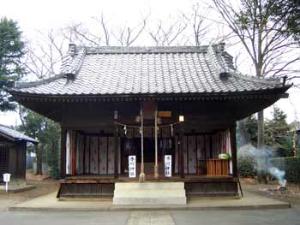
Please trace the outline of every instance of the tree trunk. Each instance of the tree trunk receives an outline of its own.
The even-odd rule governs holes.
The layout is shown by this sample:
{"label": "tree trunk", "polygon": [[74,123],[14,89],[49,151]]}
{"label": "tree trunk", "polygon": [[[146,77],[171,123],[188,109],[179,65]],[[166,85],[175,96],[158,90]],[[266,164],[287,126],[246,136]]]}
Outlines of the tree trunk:
{"label": "tree trunk", "polygon": [[293,157],[296,158],[297,156],[297,143],[296,145],[297,141],[297,135],[296,128],[295,126],[295,131],[293,133],[292,143]]}
{"label": "tree trunk", "polygon": [[36,148],[36,159],[37,157],[36,175],[42,175],[42,154],[43,148],[42,150],[42,145],[37,145]]}
{"label": "tree trunk", "polygon": [[250,134],[247,132],[246,127],[246,123],[245,125],[247,118],[245,118],[237,122],[237,146],[240,147],[246,144],[252,143],[251,142]]}
{"label": "tree trunk", "polygon": [[257,113],[258,117],[257,123],[258,127],[257,140],[257,148],[260,149],[264,146],[264,114],[263,110]]}
{"label": "tree trunk", "polygon": [[[258,122],[258,127],[257,148],[263,151],[264,141],[264,114],[263,110],[258,112],[258,119],[257,124]],[[259,183],[263,183],[267,184],[268,183],[267,172],[265,171],[261,171],[256,175],[258,175],[258,179]]]}

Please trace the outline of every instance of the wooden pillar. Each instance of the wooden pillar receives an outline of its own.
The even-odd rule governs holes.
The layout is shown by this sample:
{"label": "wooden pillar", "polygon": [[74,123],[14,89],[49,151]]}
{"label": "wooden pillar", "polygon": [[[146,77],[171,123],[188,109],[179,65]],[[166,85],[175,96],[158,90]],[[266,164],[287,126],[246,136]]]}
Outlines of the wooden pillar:
{"label": "wooden pillar", "polygon": [[139,179],[140,182],[144,182],[145,181],[144,164],[144,123],[143,112],[143,108],[141,105],[140,115],[141,125],[140,129],[141,139],[141,163]]}
{"label": "wooden pillar", "polygon": [[66,128],[62,127],[61,128],[61,143],[60,160],[60,177],[63,178],[66,176],[66,132],[67,132]]}
{"label": "wooden pillar", "polygon": [[183,130],[183,124],[180,124],[179,137],[179,164],[180,168],[178,169],[180,169],[179,173],[181,178],[184,178],[184,166],[183,149],[183,139],[184,135]]}
{"label": "wooden pillar", "polygon": [[66,168],[66,172],[65,170],[66,175],[71,175],[72,173],[72,159],[71,161],[72,153],[72,131],[69,129],[67,129],[66,132],[66,139],[65,143],[66,149],[65,160]]}
{"label": "wooden pillar", "polygon": [[71,135],[71,141],[70,139],[71,145],[71,153],[72,161],[71,159],[72,164],[71,168],[72,172],[72,176],[75,176],[77,173],[77,133],[76,131],[72,131],[70,137]]}
{"label": "wooden pillar", "polygon": [[114,132],[114,178],[118,178],[118,172],[119,162],[118,158],[119,160],[118,150],[119,146],[118,131],[118,127],[119,126],[115,125]]}
{"label": "wooden pillar", "polygon": [[157,128],[158,130],[157,123],[157,115],[158,117],[157,108],[155,111],[155,121],[154,119],[155,124],[154,129],[155,129],[154,133],[155,135],[154,139],[155,137],[155,158],[154,173],[154,177],[157,179],[159,176],[158,159],[158,133]]}
{"label": "wooden pillar", "polygon": [[235,123],[231,126],[230,131],[231,150],[232,152],[232,164],[233,172],[233,176],[236,177],[238,176],[237,165],[237,153],[236,136],[236,122],[233,122]]}

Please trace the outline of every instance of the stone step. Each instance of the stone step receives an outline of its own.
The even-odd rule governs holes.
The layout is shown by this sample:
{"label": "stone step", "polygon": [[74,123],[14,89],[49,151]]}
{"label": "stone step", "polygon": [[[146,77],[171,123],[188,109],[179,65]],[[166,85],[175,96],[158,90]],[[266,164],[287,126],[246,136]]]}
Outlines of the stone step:
{"label": "stone step", "polygon": [[180,196],[184,196],[185,194],[185,190],[156,190],[152,189],[152,190],[147,189],[145,190],[128,190],[124,191],[122,190],[118,190],[114,192],[114,196],[119,196],[125,197],[129,196],[142,197],[146,197],[143,195],[148,194],[149,196],[150,197],[165,197]]}
{"label": "stone step", "polygon": [[144,190],[147,189],[156,189],[154,190],[161,189],[167,190],[176,189],[180,189],[184,190],[184,182],[148,182],[140,183],[136,182],[136,183],[131,182],[125,183],[126,182],[121,182],[119,183],[115,183],[115,190],[117,190],[121,188],[122,190],[125,189],[131,189],[129,190],[138,189]]}
{"label": "stone step", "polygon": [[134,183],[125,183],[116,183],[115,186],[113,201],[113,204],[118,205],[152,205],[156,204],[163,205],[182,205],[186,204],[186,195],[183,182],[156,182]]}

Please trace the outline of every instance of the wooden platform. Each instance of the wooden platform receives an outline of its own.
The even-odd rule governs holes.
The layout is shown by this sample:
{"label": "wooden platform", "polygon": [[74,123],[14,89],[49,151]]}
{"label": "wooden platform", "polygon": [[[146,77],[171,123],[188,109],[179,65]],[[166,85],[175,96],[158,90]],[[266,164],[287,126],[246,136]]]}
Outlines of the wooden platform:
{"label": "wooden platform", "polygon": [[[114,176],[94,176],[90,175],[92,176],[71,176],[64,178],[66,179],[61,180],[61,182],[66,183],[106,183],[125,182],[138,182],[138,178],[130,178],[126,176],[120,176],[117,178],[112,177]],[[167,177],[162,177],[156,178],[155,179],[153,175],[146,175],[146,181],[151,181],[162,182],[169,181],[174,182],[178,181],[183,182],[205,182],[209,181],[213,182],[235,180],[237,179],[231,176],[199,176],[195,175],[194,177],[193,175],[185,176],[186,177],[182,178],[179,176],[173,176],[169,178]]]}
{"label": "wooden platform", "polygon": [[[115,178],[111,176],[71,176],[64,179],[60,181],[60,187],[57,196],[58,198],[65,197],[97,197],[99,198],[111,196],[112,198],[115,187],[115,182],[137,183],[139,179],[134,179],[126,177]],[[230,176],[189,176],[182,178],[177,176],[169,178],[163,178],[155,179],[154,177],[146,176],[146,182],[184,182],[187,196],[191,195],[206,196],[218,196],[227,195],[233,196],[238,194],[237,178]]]}

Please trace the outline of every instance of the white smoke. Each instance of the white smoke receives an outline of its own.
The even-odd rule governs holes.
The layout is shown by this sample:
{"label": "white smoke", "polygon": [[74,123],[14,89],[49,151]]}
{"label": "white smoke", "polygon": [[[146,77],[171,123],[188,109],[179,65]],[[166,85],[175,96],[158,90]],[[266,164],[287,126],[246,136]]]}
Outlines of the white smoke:
{"label": "white smoke", "polygon": [[276,167],[271,167],[270,169],[269,167],[269,172],[271,175],[277,179],[280,185],[280,186],[285,187],[287,182],[285,178],[284,180],[285,172],[285,171],[280,170]]}
{"label": "white smoke", "polygon": [[257,174],[269,174],[271,175],[278,180],[279,184],[284,187],[286,185],[285,172],[285,171],[279,169],[273,165],[272,164],[271,160],[274,155],[274,151],[271,149],[266,147],[262,149],[258,149],[254,147],[254,146],[250,144],[246,144],[239,148],[238,155],[240,157],[251,157],[254,161],[254,169],[256,170]]}

